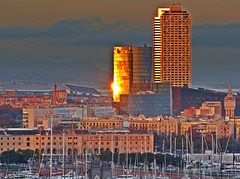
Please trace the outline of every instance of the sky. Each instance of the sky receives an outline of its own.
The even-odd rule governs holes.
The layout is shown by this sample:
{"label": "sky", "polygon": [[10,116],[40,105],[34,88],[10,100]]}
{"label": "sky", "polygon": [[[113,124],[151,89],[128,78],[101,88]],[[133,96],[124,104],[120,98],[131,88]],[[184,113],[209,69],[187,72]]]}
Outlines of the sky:
{"label": "sky", "polygon": [[[214,85],[222,84],[226,85],[230,84],[235,85],[239,84],[240,66],[240,0],[234,0],[160,0],[89,0],[85,1],[81,0],[0,0],[1,4],[0,9],[0,80],[8,77],[9,80],[19,80],[46,74],[44,80],[53,82],[55,78],[59,78],[58,82],[72,82],[79,83],[91,73],[91,69],[95,69],[94,72],[104,74],[105,82],[110,80],[105,76],[111,74],[112,69],[112,49],[114,45],[131,45],[142,46],[145,42],[148,46],[152,46],[152,24],[153,16],[156,15],[157,7],[165,7],[174,2],[181,2],[183,6],[183,10],[187,10],[192,15],[192,81],[194,86],[205,86],[214,87]],[[83,66],[87,64],[88,67],[85,73]],[[73,69],[83,73],[73,73]],[[28,74],[22,76],[17,74]],[[49,76],[53,77],[50,81]]]}

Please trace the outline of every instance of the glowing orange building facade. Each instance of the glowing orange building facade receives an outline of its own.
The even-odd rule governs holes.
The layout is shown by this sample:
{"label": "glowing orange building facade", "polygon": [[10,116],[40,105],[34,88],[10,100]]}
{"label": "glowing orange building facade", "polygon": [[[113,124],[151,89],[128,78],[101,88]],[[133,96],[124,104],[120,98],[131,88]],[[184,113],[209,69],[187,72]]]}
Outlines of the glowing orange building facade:
{"label": "glowing orange building facade", "polygon": [[112,88],[113,86],[113,97],[115,102],[119,102],[120,98],[120,94],[130,94],[132,89],[133,85],[134,84],[138,83],[151,82],[152,70],[152,48],[147,46],[141,47],[128,46],[124,47],[114,47],[114,82]]}
{"label": "glowing orange building facade", "polygon": [[153,73],[153,79],[155,83],[171,82],[173,86],[181,87],[186,83],[190,88],[191,84],[191,15],[185,11],[182,11],[182,5],[178,3],[174,3],[168,7],[170,8],[158,8],[158,13],[156,17],[154,17],[153,28],[153,37],[154,59],[153,64],[154,68]]}
{"label": "glowing orange building facade", "polygon": [[113,95],[114,101],[119,101],[120,94],[129,94],[130,90],[130,87],[132,83],[132,67],[133,63],[132,52],[132,47],[114,47],[114,78],[113,91]]}

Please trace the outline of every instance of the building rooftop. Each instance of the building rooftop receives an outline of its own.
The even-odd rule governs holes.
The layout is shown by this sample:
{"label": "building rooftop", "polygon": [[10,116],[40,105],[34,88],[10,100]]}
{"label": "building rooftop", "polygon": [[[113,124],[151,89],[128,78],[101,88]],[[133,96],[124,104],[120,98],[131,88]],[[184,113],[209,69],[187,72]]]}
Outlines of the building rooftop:
{"label": "building rooftop", "polygon": [[67,87],[69,90],[82,93],[93,94],[99,95],[102,94],[95,89],[95,88],[83,86],[71,84],[63,83],[63,85]]}
{"label": "building rooftop", "polygon": [[[85,130],[78,129],[74,129],[74,133],[77,135],[81,135],[83,131],[84,136],[85,135],[98,134],[138,134],[148,134],[147,130],[139,130],[121,129],[83,129]],[[0,129],[0,135],[12,136],[13,135],[40,135],[40,130],[35,128],[30,129],[22,128],[9,128],[5,129]],[[64,131],[58,130],[53,130],[53,135],[62,135],[64,132],[65,134],[66,135],[71,135],[72,133],[72,129],[64,129]],[[46,130],[42,130],[41,133],[43,135],[49,135],[50,137],[50,129],[44,129]]]}

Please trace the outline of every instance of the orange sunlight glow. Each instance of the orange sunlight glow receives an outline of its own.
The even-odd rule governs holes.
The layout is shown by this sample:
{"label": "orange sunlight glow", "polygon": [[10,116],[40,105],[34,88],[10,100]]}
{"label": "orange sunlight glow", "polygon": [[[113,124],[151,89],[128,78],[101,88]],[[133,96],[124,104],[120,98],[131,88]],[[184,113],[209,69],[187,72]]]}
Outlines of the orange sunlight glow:
{"label": "orange sunlight glow", "polygon": [[114,101],[118,101],[120,88],[118,85],[117,81],[116,74],[114,74],[114,82],[112,83],[113,97]]}

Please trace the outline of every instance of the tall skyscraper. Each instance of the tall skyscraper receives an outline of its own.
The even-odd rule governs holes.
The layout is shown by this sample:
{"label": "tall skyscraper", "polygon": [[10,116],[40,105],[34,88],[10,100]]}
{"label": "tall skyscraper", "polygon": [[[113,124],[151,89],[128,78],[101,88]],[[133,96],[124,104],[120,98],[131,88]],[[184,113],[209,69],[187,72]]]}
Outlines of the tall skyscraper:
{"label": "tall skyscraper", "polygon": [[130,94],[132,85],[135,83],[151,82],[152,66],[152,48],[150,47],[141,47],[128,46],[124,47],[114,47],[114,65],[113,63],[114,69],[114,73],[113,94],[114,100],[115,102],[119,102],[120,98],[120,94]]}
{"label": "tall skyscraper", "polygon": [[174,3],[168,7],[170,8],[158,8],[158,13],[156,17],[154,17],[153,28],[153,46],[154,50],[153,55],[154,55],[153,62],[153,81],[156,83],[171,82],[173,86],[182,87],[185,83],[191,88],[191,15],[185,11],[182,11],[182,5],[178,3]]}

